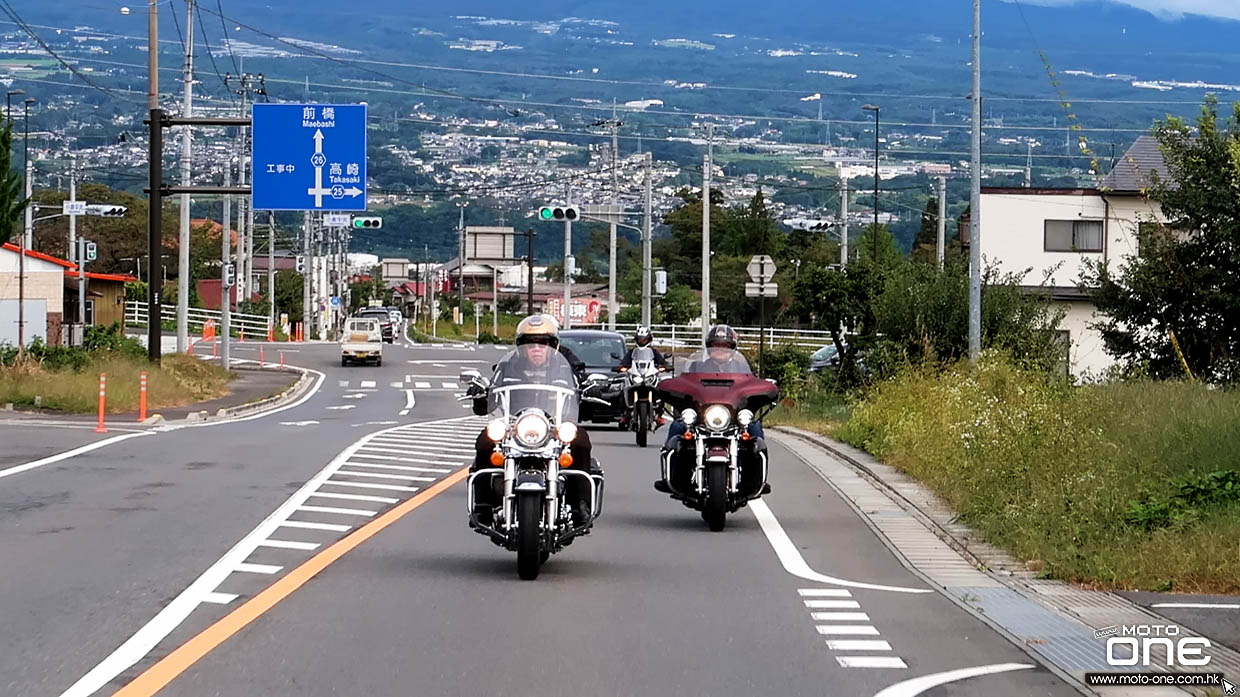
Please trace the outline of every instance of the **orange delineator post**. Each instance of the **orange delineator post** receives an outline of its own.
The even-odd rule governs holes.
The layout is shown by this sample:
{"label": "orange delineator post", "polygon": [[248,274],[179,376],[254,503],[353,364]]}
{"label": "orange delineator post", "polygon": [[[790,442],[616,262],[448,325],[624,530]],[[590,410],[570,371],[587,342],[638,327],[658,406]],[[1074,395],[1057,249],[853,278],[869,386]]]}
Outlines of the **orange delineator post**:
{"label": "orange delineator post", "polygon": [[107,431],[105,424],[106,394],[106,374],[100,373],[98,404],[98,423],[95,432],[100,433],[106,433]]}
{"label": "orange delineator post", "polygon": [[145,421],[147,417],[147,396],[148,376],[146,371],[140,373],[139,411],[138,421],[141,422]]}
{"label": "orange delineator post", "polygon": [[245,334],[244,327],[241,327],[239,331],[239,341],[244,343],[245,339]]}
{"label": "orange delineator post", "polygon": [[218,358],[219,342],[212,342],[212,358]]}
{"label": "orange delineator post", "polygon": [[270,342],[274,341],[274,329],[270,324],[267,331],[267,341]]}
{"label": "orange delineator post", "polygon": [[283,367],[285,366],[284,353],[285,352],[281,350],[279,353],[280,366]]}

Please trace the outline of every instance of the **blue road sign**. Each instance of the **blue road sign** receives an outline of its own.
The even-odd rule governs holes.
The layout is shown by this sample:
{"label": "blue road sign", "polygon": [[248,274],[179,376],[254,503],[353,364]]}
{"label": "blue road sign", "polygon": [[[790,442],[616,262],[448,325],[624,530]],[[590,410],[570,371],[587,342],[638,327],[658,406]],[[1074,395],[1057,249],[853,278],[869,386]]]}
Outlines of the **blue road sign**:
{"label": "blue road sign", "polygon": [[256,210],[289,210],[362,211],[366,210],[366,134],[366,105],[282,104],[253,104],[252,120],[253,136],[253,204]]}

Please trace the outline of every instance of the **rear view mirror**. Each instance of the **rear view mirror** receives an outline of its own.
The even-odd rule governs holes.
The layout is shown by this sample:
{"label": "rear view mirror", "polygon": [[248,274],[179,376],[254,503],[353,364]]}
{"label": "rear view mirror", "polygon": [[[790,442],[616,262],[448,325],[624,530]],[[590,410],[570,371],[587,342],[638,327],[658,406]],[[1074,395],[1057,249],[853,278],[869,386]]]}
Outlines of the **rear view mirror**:
{"label": "rear view mirror", "polygon": [[606,382],[610,380],[610,379],[607,375],[599,373],[593,373],[588,375],[586,379],[586,383],[595,383]]}

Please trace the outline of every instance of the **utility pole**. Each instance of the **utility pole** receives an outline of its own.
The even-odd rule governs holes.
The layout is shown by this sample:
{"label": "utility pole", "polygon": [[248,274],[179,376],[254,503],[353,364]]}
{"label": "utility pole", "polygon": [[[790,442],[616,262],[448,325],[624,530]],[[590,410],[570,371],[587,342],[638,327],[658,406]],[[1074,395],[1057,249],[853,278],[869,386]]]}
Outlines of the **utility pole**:
{"label": "utility pole", "polygon": [[[76,243],[76,214],[69,212],[68,217],[69,245],[69,261],[80,264],[80,258],[77,254]],[[77,171],[75,158],[71,158],[69,177],[69,201],[76,202],[76,179]]]}
{"label": "utility pole", "polygon": [[[616,318],[618,311],[617,288],[617,225],[613,219],[609,226],[609,276],[608,329],[615,332]],[[617,184],[618,168],[618,128],[621,124],[615,117],[615,105],[613,100],[613,114],[611,122],[612,150],[612,170],[611,175],[612,193],[611,201],[613,210],[617,204],[618,190]]]}
{"label": "utility pole", "polygon": [[24,274],[24,261],[27,251],[31,247],[33,218],[32,189],[32,168],[28,153],[29,129],[29,106],[35,100],[28,98],[24,101],[25,109],[24,122],[25,134],[23,139],[24,155],[23,169],[24,173],[24,182],[23,186],[26,203],[24,213],[24,227],[19,252],[18,288],[19,292],[18,307],[18,345],[19,355],[24,355],[25,351],[24,290],[25,281]]}
{"label": "utility pole", "polygon": [[268,240],[267,271],[267,288],[269,311],[269,326],[274,327],[276,318],[275,279],[274,263],[275,225],[274,211],[269,211],[268,216],[268,225],[269,229]]}
{"label": "utility pole", "polygon": [[312,236],[311,223],[311,213],[307,210],[303,215],[303,257],[304,261],[303,282],[303,318],[302,322],[304,335],[308,336],[312,334],[311,323],[311,278],[312,274],[311,257],[311,240]]}
{"label": "utility pole", "polygon": [[456,202],[459,209],[458,238],[458,267],[457,271],[458,299],[458,317],[461,324],[464,323],[463,311],[464,290],[463,279],[463,275],[465,260],[465,246],[464,217],[465,209],[469,204],[468,200],[464,202]]}
{"label": "utility pole", "polygon": [[[571,249],[571,235],[572,225],[571,220],[565,217],[564,240],[563,277],[563,304],[561,329],[571,329],[571,291],[573,259]],[[571,207],[572,201],[572,186],[569,182],[567,190],[567,202]]]}
{"label": "utility pole", "polygon": [[946,182],[944,177],[940,176],[938,179],[938,211],[936,245],[936,257],[938,268],[942,269],[944,265],[944,258],[946,215]]}
{"label": "utility pole", "polygon": [[1025,172],[1025,188],[1031,188],[1032,178],[1032,141],[1027,141],[1027,158]]}
{"label": "utility pole", "polygon": [[972,118],[971,183],[969,285],[969,363],[976,365],[981,351],[981,275],[980,271],[981,249],[980,231],[981,209],[980,191],[981,169],[981,73],[980,69],[981,49],[981,25],[980,0],[973,0],[972,73]]}
{"label": "utility pole", "polygon": [[[82,326],[82,338],[84,343],[86,320],[86,301],[85,250],[85,239],[80,240],[74,240],[74,245],[80,248],[74,251],[78,262],[79,319]],[[68,343],[72,344],[72,340]]]}
{"label": "utility pole", "polygon": [[[231,206],[232,198],[231,194],[225,194],[223,200],[223,226],[221,236],[221,330],[220,334],[221,360],[221,366],[227,369],[230,365],[230,345],[232,289],[224,284],[228,276],[227,268],[231,261]],[[232,167],[237,158],[233,157],[225,164],[224,179],[224,186],[229,187],[232,183]],[[235,266],[234,268],[234,284],[235,282]]]}
{"label": "utility pole", "polygon": [[840,250],[841,258],[840,262],[842,269],[847,267],[849,256],[849,250],[848,246],[849,238],[848,204],[849,200],[849,191],[848,180],[841,176],[840,183],[840,224],[841,246]]}
{"label": "utility pole", "polygon": [[162,294],[162,276],[158,271],[162,263],[162,233],[161,229],[162,213],[162,111],[159,105],[158,72],[158,10],[159,0],[148,0],[148,83],[149,137],[148,166],[149,173],[148,240],[149,279],[148,284],[148,357],[151,362],[158,365],[161,359]]}
{"label": "utility pole", "polygon": [[534,245],[535,233],[532,227],[525,234],[527,240],[527,315],[533,315],[534,269],[535,260],[534,253]]}
{"label": "utility pole", "polygon": [[498,301],[499,297],[499,276],[498,267],[492,267],[493,275],[493,306],[492,310],[493,320],[493,336],[498,338],[499,328],[499,321],[498,317],[499,313]]}
{"label": "utility pole", "polygon": [[644,228],[642,236],[642,296],[641,307],[642,323],[648,326],[651,322],[651,263],[652,197],[652,160],[651,155],[648,151],[644,156]]}
{"label": "utility pole", "polygon": [[[188,345],[188,321],[190,270],[190,194],[184,193],[180,195],[177,315],[177,353],[184,353]],[[187,18],[186,35],[191,39],[185,42],[185,59],[183,73],[183,99],[182,116],[192,118],[193,55],[193,21],[195,0],[186,0]],[[180,170],[182,186],[191,186],[191,127],[183,125],[181,137]]]}
{"label": "utility pole", "polygon": [[702,336],[704,342],[710,327],[711,309],[710,283],[711,279],[711,246],[710,242],[711,224],[710,218],[711,200],[711,180],[713,164],[713,142],[714,124],[710,122],[707,126],[707,150],[704,160],[703,172],[702,225],[702,253],[701,310]]}

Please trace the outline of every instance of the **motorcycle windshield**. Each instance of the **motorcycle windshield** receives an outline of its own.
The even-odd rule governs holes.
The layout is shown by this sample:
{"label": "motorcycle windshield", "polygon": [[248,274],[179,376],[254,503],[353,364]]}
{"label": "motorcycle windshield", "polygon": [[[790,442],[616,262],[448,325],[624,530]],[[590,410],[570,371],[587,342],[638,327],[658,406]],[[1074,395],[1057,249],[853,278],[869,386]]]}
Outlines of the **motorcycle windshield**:
{"label": "motorcycle windshield", "polygon": [[654,361],[654,351],[649,347],[635,347],[631,355],[632,370],[640,374],[647,374],[655,370]]}
{"label": "motorcycle windshield", "polygon": [[528,409],[539,409],[554,423],[578,421],[579,397],[571,365],[560,352],[540,344],[527,344],[518,347],[503,358],[497,365],[488,398],[488,409],[492,416],[512,416]]}
{"label": "motorcycle windshield", "polygon": [[688,363],[684,373],[688,374],[697,373],[713,373],[742,374],[753,375],[752,371],[744,355],[739,351],[722,347],[713,347],[700,350],[689,357]]}

